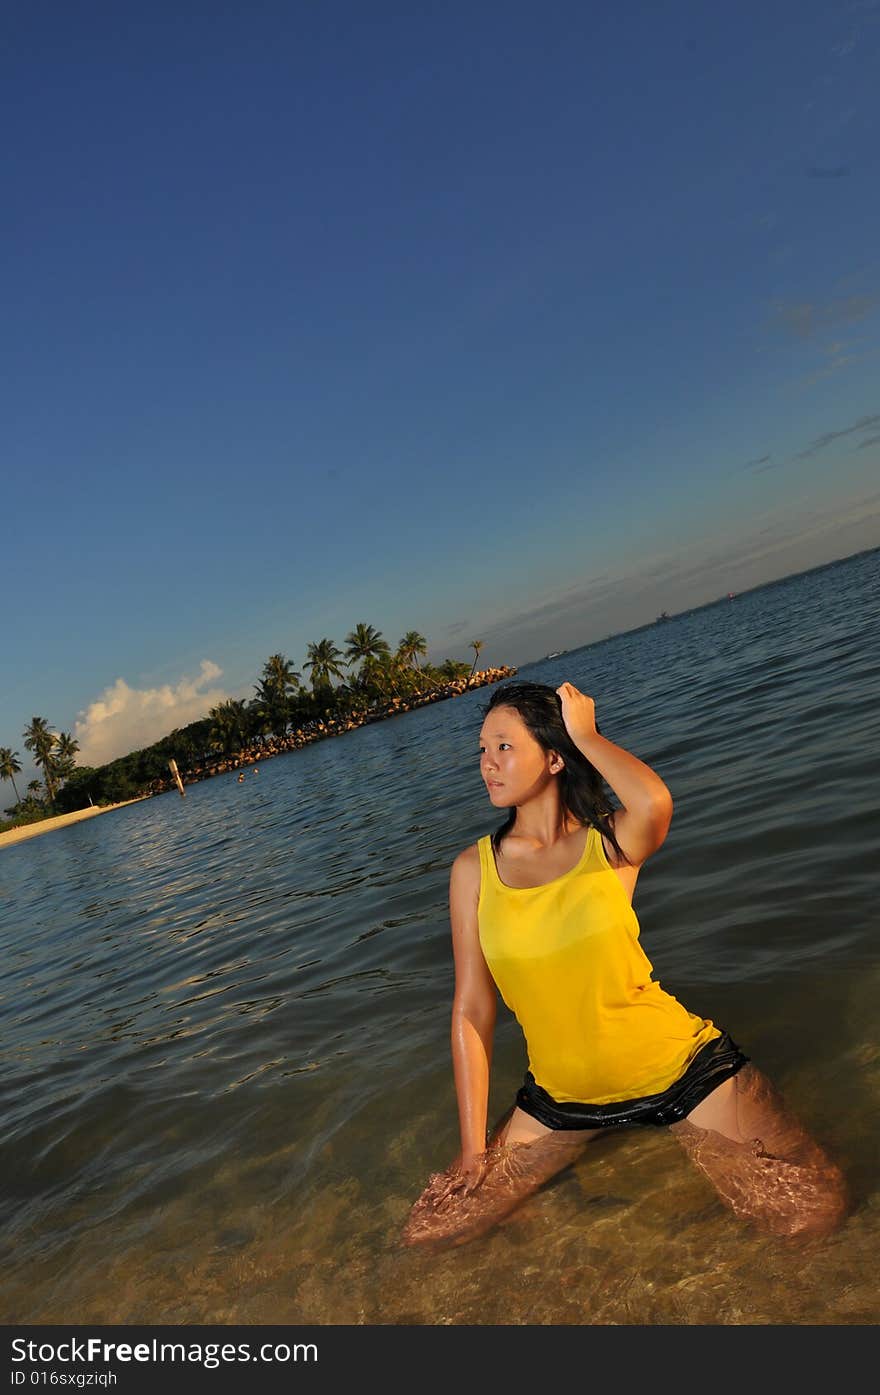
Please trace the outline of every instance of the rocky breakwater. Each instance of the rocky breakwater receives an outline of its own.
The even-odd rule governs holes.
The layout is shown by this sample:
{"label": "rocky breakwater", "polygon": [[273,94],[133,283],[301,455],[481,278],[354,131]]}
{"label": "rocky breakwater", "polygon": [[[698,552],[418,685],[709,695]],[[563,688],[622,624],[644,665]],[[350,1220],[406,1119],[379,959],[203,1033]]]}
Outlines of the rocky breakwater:
{"label": "rocky breakwater", "polygon": [[[294,729],[285,738],[268,738],[259,745],[201,766],[180,770],[185,784],[259,764],[275,756],[293,751],[324,738],[342,734],[363,725],[384,720],[425,705],[455,697],[475,688],[513,677],[518,670],[507,666],[476,671],[469,677],[456,678],[421,692],[363,705],[344,715],[332,716],[306,723]],[[160,793],[174,786],[170,779],[166,781],[154,781],[149,793]]]}
{"label": "rocky breakwater", "polygon": [[340,730],[347,730],[354,726],[382,720],[430,703],[457,696],[476,687],[494,683],[514,676],[517,669],[505,667],[476,671],[469,679],[464,677],[452,680],[426,693],[393,698],[378,706],[374,706],[360,721],[350,721],[342,724]]}

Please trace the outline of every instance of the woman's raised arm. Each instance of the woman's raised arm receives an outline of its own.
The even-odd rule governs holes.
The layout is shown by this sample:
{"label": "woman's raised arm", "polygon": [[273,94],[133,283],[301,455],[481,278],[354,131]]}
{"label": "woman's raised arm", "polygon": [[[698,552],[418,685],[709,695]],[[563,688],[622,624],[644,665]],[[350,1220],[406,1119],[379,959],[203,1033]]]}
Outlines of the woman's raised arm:
{"label": "woman's raised arm", "polygon": [[563,721],[574,744],[605,780],[619,799],[622,806],[614,816],[615,837],[632,865],[639,866],[663,844],[669,828],[673,811],[672,795],[660,776],[641,760],[599,734],[596,727],[594,700],[566,681],[556,690],[560,697]]}

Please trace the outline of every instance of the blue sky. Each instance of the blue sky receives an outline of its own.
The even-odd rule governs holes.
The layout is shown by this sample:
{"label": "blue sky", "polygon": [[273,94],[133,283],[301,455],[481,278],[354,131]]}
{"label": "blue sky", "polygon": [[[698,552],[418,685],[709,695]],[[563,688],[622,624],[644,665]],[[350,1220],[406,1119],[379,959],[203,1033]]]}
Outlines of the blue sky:
{"label": "blue sky", "polygon": [[473,657],[471,638],[484,640],[481,662],[520,664],[880,543],[880,2],[549,4],[165,3],[39,5],[6,14],[0,95],[3,110],[2,345],[5,618],[0,741],[25,755],[20,732],[34,714],[77,734],[93,763],[145,744],[227,696],[250,695],[265,657],[281,650],[301,672],[309,640],[343,640],[359,620],[375,625],[391,643],[418,628],[433,660]]}

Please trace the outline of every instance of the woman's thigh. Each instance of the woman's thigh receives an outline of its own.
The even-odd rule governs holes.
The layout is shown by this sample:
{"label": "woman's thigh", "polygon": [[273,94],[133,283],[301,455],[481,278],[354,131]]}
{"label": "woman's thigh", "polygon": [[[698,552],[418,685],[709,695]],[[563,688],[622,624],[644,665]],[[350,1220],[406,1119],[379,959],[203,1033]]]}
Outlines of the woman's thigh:
{"label": "woman's thigh", "polygon": [[687,1117],[690,1123],[705,1130],[713,1130],[729,1140],[740,1143],[748,1141],[742,1130],[746,1121],[740,1119],[740,1093],[736,1083],[737,1077],[733,1076],[714,1089]]}
{"label": "woman's thigh", "polygon": [[[550,1129],[514,1104],[496,1125],[490,1136],[490,1145],[504,1146],[525,1143],[529,1144],[556,1134],[570,1132]],[[572,1131],[572,1133],[591,1133],[589,1130]]]}
{"label": "woman's thigh", "polygon": [[717,1088],[681,1122],[671,1126],[671,1132],[735,1214],[772,1232],[785,1235],[829,1233],[843,1221],[847,1207],[846,1183],[840,1170],[785,1103],[780,1093],[757,1067],[750,1063]]}

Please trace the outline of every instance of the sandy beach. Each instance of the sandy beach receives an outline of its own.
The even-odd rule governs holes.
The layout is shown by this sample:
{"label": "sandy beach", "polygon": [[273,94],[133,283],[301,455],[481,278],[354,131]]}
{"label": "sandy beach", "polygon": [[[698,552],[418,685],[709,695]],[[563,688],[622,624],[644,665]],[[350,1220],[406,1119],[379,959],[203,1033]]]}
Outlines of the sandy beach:
{"label": "sandy beach", "polygon": [[49,818],[0,833],[0,847],[13,844],[43,833],[126,806],[150,796],[139,796],[137,798],[102,807],[96,806]]}

